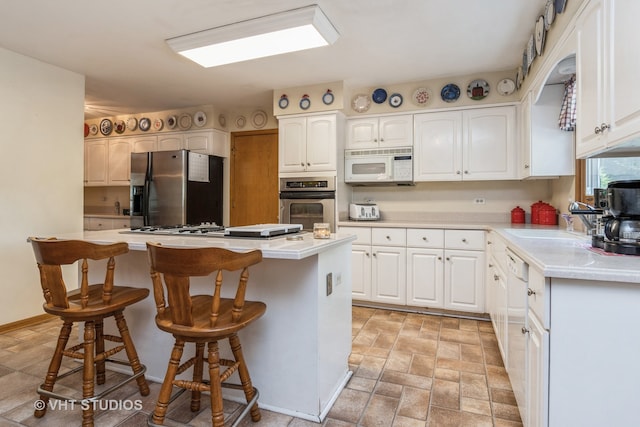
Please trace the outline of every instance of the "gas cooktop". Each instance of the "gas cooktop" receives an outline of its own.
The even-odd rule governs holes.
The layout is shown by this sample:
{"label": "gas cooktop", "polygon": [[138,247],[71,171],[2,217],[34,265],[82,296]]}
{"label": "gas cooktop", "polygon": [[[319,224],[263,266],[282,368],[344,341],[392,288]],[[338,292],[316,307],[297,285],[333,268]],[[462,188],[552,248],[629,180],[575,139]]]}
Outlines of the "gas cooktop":
{"label": "gas cooktop", "polygon": [[132,234],[171,235],[197,236],[206,237],[238,237],[268,239],[302,232],[302,224],[259,224],[246,226],[228,227],[220,226],[214,223],[203,223],[199,225],[150,226],[144,226],[121,232],[121,233]]}

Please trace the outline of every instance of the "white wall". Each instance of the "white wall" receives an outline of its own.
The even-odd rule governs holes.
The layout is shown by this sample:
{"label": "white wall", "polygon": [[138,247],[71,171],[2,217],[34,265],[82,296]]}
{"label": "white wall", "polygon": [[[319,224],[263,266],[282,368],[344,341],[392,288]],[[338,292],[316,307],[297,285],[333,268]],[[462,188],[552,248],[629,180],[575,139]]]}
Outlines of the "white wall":
{"label": "white wall", "polygon": [[[2,237],[0,245],[0,292],[3,296],[0,300],[0,325],[41,314],[43,301],[38,272],[31,247],[26,240],[30,236],[50,236],[63,233],[81,231],[83,223],[83,154],[84,76],[64,70],[0,48],[0,188],[1,207],[0,212],[0,228]],[[73,270],[68,274],[73,277]]]}

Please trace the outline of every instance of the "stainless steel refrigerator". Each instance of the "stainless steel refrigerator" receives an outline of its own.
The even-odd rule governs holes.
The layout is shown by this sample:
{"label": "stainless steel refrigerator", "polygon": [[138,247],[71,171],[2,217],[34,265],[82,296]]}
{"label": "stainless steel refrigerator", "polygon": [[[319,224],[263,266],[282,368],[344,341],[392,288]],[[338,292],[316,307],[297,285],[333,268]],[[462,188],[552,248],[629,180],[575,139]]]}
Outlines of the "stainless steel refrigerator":
{"label": "stainless steel refrigerator", "polygon": [[[191,152],[187,150],[163,151],[131,154],[131,172],[130,205],[133,228],[137,225],[150,225],[165,226],[190,224],[195,225],[210,221],[222,226],[223,162],[223,158]],[[136,218],[143,221],[135,221]]]}

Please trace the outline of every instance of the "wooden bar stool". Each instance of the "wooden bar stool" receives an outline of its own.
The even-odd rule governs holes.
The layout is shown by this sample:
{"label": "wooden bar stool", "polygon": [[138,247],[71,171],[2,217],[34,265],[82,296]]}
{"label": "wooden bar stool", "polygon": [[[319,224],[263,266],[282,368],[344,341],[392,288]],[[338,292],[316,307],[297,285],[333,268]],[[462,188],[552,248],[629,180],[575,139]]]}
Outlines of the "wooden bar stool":
{"label": "wooden bar stool", "polygon": [[[156,324],[160,329],[173,335],[175,342],[164,381],[161,388],[156,406],[149,419],[149,426],[163,425],[168,406],[175,398],[186,390],[192,390],[191,411],[200,410],[201,391],[210,392],[212,419],[212,426],[224,426],[222,387],[243,389],[248,405],[236,419],[234,427],[250,412],[252,421],[260,421],[260,412],[257,404],[258,390],[252,386],[250,377],[242,352],[237,332],[264,314],[267,306],[261,302],[245,301],[245,294],[248,277],[248,267],[262,261],[262,252],[258,250],[240,253],[218,248],[171,248],[147,242],[155,301],[157,308]],[[217,271],[213,295],[189,295],[190,277],[209,275]],[[221,288],[223,280],[223,270],[230,271],[242,270],[234,299],[221,298]],[[219,359],[218,340],[228,339],[235,360]],[[195,356],[180,364],[185,342],[195,342]],[[203,380],[204,347],[208,343],[209,381]],[[176,376],[193,366],[193,380],[176,380]],[[242,384],[224,383],[237,370]],[[173,385],[183,389],[172,395]],[[162,277],[167,290],[168,306],[165,300],[165,293]],[[222,373],[220,365],[227,367]]]}
{"label": "wooden bar stool", "polygon": [[[142,396],[148,395],[150,391],[144,375],[146,367],[140,363],[123,314],[126,307],[144,299],[150,294],[148,289],[114,286],[115,257],[128,252],[128,245],[124,242],[104,245],[75,240],[30,238],[39,270],[41,284],[45,300],[43,307],[45,312],[61,317],[63,323],[56,347],[43,384],[37,390],[44,404],[33,413],[37,419],[45,415],[49,398],[80,403],[83,410],[82,426],[93,426],[93,402],[135,379]],[[95,395],[95,384],[105,384],[105,361],[130,366],[134,374]],[[63,395],[53,391],[56,381],[83,370],[82,399]],[[82,259],[82,273],[80,289],[68,291],[63,279],[61,266],[73,264]],[[108,259],[104,283],[88,285],[88,259],[95,260]],[[84,322],[84,342],[66,349],[74,322]],[[84,360],[82,365],[62,375],[58,375],[63,356]],[[120,336],[103,334],[103,319],[114,316]],[[124,349],[129,362],[109,358]],[[105,340],[121,344],[105,350]]]}

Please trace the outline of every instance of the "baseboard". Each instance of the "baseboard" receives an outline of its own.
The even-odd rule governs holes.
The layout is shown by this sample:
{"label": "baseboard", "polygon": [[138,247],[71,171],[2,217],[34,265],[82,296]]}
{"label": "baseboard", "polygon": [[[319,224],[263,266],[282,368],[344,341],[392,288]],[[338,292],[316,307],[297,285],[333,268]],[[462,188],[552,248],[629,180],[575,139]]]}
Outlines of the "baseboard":
{"label": "baseboard", "polygon": [[56,317],[46,313],[40,315],[1,325],[0,326],[0,334],[10,332],[19,329],[43,323],[50,320]]}
{"label": "baseboard", "polygon": [[476,313],[456,311],[442,309],[432,308],[401,305],[396,305],[384,303],[380,303],[367,301],[353,300],[351,305],[355,306],[369,308],[390,310],[404,312],[422,314],[426,314],[438,316],[460,318],[483,321],[490,321],[490,316],[486,313]]}

